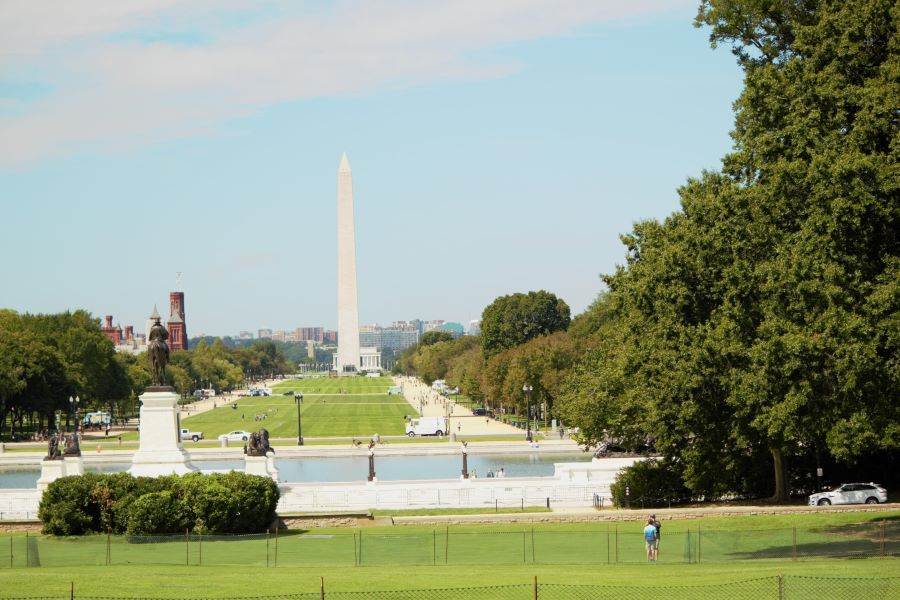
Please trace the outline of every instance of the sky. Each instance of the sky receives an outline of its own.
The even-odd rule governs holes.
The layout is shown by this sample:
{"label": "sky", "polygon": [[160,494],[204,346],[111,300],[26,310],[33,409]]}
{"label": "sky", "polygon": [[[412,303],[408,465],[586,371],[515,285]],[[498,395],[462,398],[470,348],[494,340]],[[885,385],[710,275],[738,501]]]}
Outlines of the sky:
{"label": "sky", "polygon": [[0,215],[0,307],[34,314],[81,309],[142,331],[155,304],[166,317],[169,291],[184,291],[188,335],[236,335],[239,331],[317,326],[337,329],[336,174],[343,151],[353,168],[360,323],[366,324],[418,318],[468,322],[500,295],[544,289],[564,299],[577,315],[604,289],[600,277],[626,260],[619,236],[643,219],[663,219],[679,208],[678,187],[704,170],[716,169],[731,146],[732,104],[739,94],[742,76],[728,48],[710,49],[707,30],[692,27],[698,0],[317,0],[301,1],[262,0],[5,0],[0,6]]}

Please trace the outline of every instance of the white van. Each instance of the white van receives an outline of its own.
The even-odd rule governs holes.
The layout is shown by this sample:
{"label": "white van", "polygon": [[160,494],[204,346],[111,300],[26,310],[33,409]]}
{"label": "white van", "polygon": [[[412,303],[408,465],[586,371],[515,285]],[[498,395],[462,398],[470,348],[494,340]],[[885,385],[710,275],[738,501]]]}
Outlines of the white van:
{"label": "white van", "polygon": [[433,435],[442,436],[447,430],[446,417],[420,417],[411,419],[406,423],[406,433],[409,437],[413,437],[417,435]]}

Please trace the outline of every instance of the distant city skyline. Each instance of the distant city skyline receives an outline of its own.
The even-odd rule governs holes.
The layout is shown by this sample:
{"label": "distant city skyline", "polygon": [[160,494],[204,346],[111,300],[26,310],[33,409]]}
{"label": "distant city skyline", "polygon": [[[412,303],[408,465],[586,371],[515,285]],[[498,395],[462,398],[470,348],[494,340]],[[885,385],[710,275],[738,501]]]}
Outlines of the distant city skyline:
{"label": "distant city skyline", "polygon": [[626,260],[620,239],[639,219],[664,218],[679,208],[677,188],[706,168],[716,169],[731,146],[732,104],[740,90],[741,72],[727,48],[710,49],[707,30],[692,27],[697,0],[479,2],[475,0],[394,4],[359,0],[292,4],[247,2],[114,3],[73,0],[63,12],[44,0],[0,5],[5,62],[0,71],[0,199],[7,225],[0,242],[1,307],[44,314],[80,308],[141,330],[154,305],[167,308],[170,291],[184,291],[189,334],[225,335],[305,324],[337,329],[335,167],[344,151],[353,162],[360,323],[385,323],[419,314],[467,324],[498,296],[544,289],[561,297],[578,315],[603,291],[600,276]]}

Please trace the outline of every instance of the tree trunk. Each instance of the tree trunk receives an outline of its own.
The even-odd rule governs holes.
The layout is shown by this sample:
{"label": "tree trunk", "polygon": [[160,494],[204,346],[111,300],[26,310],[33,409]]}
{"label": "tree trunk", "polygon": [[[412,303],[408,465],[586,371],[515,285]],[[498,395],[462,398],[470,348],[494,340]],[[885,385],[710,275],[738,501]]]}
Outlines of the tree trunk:
{"label": "tree trunk", "polygon": [[786,468],[783,455],[780,448],[773,447],[769,448],[773,458],[775,485],[774,493],[771,500],[777,503],[787,503],[789,500],[789,491],[787,487],[787,483]]}

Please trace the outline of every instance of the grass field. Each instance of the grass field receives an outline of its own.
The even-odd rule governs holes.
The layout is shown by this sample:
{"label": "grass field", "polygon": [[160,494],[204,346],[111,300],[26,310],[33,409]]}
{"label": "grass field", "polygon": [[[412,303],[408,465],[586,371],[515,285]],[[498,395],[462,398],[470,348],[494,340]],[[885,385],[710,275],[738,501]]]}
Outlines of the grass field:
{"label": "grass field", "polygon": [[[285,381],[273,386],[273,396],[242,397],[231,404],[221,405],[210,411],[182,419],[183,426],[204,433],[207,439],[214,439],[221,434],[240,429],[252,431],[265,427],[273,438],[289,438],[297,436],[297,404],[294,396],[282,395],[289,390],[303,394],[301,414],[304,437],[354,437],[367,438],[375,433],[386,436],[403,435],[405,431],[404,416],[417,414],[401,396],[385,394],[394,383],[390,377],[374,378],[353,377],[340,379],[318,378]],[[258,421],[255,417],[265,417]]]}
{"label": "grass field", "polygon": [[[436,527],[373,527],[361,529],[322,529],[291,535],[226,539],[208,538],[186,544],[182,535],[160,543],[129,543],[123,538],[113,538],[108,546],[105,536],[63,540],[20,536],[0,537],[0,597],[67,595],[69,582],[75,582],[76,595],[167,598],[257,596],[319,591],[319,577],[323,577],[329,590],[390,590],[444,588],[435,598],[472,598],[472,592],[455,593],[445,588],[491,586],[526,586],[537,576],[540,583],[618,586],[672,586],[665,598],[758,598],[759,589],[769,589],[772,582],[757,582],[760,588],[728,584],[788,574],[805,584],[785,599],[859,597],[820,591],[837,589],[836,577],[882,577],[900,572],[900,559],[891,557],[859,559],[798,557],[795,561],[789,549],[794,528],[802,532],[801,539],[814,543],[857,544],[860,530],[875,531],[885,519],[890,523],[900,519],[900,510],[886,513],[831,513],[770,517],[707,518],[664,522],[660,563],[645,564],[638,522]],[[699,530],[704,531],[706,547],[701,561],[677,562],[679,537]],[[619,562],[606,562],[608,531],[619,531]],[[22,554],[27,543],[39,557],[40,568],[25,567]],[[16,550],[13,569],[3,565],[11,541]],[[896,599],[900,584],[875,597]],[[731,548],[711,545],[716,538],[734,542]],[[690,586],[721,586],[705,591]],[[619,589],[616,598],[633,597]],[[781,552],[779,559],[771,558],[773,549]],[[897,553],[896,538],[889,549]],[[743,589],[749,596],[732,593]]]}

